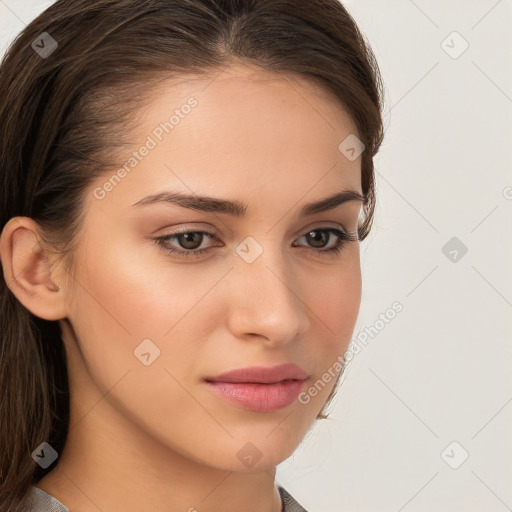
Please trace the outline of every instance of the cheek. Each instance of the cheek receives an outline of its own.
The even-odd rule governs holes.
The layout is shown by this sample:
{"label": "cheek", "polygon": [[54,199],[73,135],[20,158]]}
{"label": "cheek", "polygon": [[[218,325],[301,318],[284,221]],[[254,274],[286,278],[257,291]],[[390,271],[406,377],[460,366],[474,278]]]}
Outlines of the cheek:
{"label": "cheek", "polygon": [[360,272],[358,267],[354,267],[350,271],[344,272],[340,275],[324,282],[322,288],[317,292],[317,296],[314,304],[318,304],[317,311],[319,316],[334,333],[339,333],[344,331],[354,325],[359,311],[361,296],[361,279]]}
{"label": "cheek", "polygon": [[[315,416],[323,405],[334,386],[342,368],[340,364],[352,338],[360,307],[362,283],[360,266],[358,254],[354,252],[344,264],[332,272],[331,277],[324,276],[321,280],[317,280],[316,285],[311,284],[311,291],[307,294],[310,308],[310,318],[315,322],[316,330],[312,328],[314,344],[308,346],[308,350],[311,355],[311,361],[315,361],[314,370],[314,377],[310,383],[312,387],[310,395],[308,391],[308,402],[315,411]],[[306,335],[305,343],[309,343]]]}
{"label": "cheek", "polygon": [[[101,377],[109,374],[113,380],[125,368],[143,366],[133,353],[145,339],[149,339],[155,344],[161,355],[154,362],[169,368],[179,367],[181,372],[186,373],[194,362],[201,334],[216,316],[215,306],[207,295],[223,275],[224,269],[198,265],[192,270],[185,265],[167,262],[157,250],[149,244],[137,251],[121,241],[102,244],[101,258],[92,258],[86,250],[83,257],[84,264],[80,267],[76,279],[79,284],[71,306],[70,320],[76,332],[84,357]],[[90,241],[88,247],[96,245]]]}
{"label": "cheek", "polygon": [[[130,421],[144,424],[146,428],[158,428],[159,418],[172,418],[178,410],[196,414],[204,414],[183,386],[200,371],[199,349],[202,342],[209,335],[205,331],[217,314],[208,293],[224,273],[221,269],[184,272],[182,265],[173,265],[161,259],[155,261],[153,251],[125,251],[114,242],[103,250],[101,260],[84,257],[76,279],[78,283],[69,317],[77,338],[77,342],[90,379],[103,395],[108,394],[108,401],[115,404]],[[192,421],[185,413],[176,429],[193,429]],[[150,364],[145,366],[143,354],[149,351]],[[208,420],[206,413],[200,420],[204,422]],[[179,433],[168,426],[168,432]],[[142,352],[140,346],[146,347]]]}
{"label": "cheek", "polygon": [[308,294],[309,306],[320,325],[324,327],[325,338],[329,345],[343,346],[348,343],[354,329],[360,307],[362,283],[358,251],[353,251],[343,263],[310,283],[311,290]]}

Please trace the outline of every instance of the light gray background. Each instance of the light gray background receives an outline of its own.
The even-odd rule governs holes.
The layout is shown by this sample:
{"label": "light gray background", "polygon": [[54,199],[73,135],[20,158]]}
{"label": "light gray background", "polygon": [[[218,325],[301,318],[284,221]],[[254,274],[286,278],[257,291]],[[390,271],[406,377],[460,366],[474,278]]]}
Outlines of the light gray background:
{"label": "light gray background", "polygon": [[[363,302],[353,338],[372,325],[398,300],[404,309],[368,340],[368,344],[353,357],[329,420],[318,422],[293,456],[278,468],[278,479],[310,512],[373,511],[467,511],[499,512],[512,509],[512,335],[512,177],[511,173],[512,115],[512,0],[349,0],[344,2],[371,44],[379,61],[386,86],[386,140],[376,161],[378,204],[372,235],[362,244]],[[0,0],[0,52],[29,21],[53,2],[34,0]],[[469,249],[465,256],[459,251],[446,257],[441,248],[454,236]],[[465,41],[470,46],[456,58]],[[458,465],[467,452],[468,458],[456,469],[450,467]]]}

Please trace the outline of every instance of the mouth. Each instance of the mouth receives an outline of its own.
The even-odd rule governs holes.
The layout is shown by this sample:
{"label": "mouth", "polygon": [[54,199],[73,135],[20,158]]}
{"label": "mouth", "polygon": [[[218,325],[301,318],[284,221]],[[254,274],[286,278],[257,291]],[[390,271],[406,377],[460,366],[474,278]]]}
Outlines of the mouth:
{"label": "mouth", "polygon": [[286,364],[273,367],[253,367],[234,370],[217,376],[204,378],[204,381],[209,390],[236,406],[245,409],[257,412],[271,412],[281,409],[290,405],[297,399],[309,376],[302,368],[292,364]]}

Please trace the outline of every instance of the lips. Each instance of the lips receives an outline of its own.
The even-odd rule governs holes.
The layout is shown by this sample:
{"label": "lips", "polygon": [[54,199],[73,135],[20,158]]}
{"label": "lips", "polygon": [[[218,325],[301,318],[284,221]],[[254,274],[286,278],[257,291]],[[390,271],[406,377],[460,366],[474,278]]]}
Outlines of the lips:
{"label": "lips", "polygon": [[256,366],[234,370],[214,377],[209,377],[205,378],[206,381],[215,382],[246,383],[257,383],[270,384],[280,382],[286,380],[305,380],[308,376],[307,372],[298,366],[293,364],[283,364],[275,367],[268,367]]}
{"label": "lips", "polygon": [[219,375],[205,378],[205,383],[209,390],[234,405],[238,407],[256,412],[272,412],[292,404],[296,400],[309,376],[306,371],[294,364],[285,364],[273,367],[254,367],[238,369]]}

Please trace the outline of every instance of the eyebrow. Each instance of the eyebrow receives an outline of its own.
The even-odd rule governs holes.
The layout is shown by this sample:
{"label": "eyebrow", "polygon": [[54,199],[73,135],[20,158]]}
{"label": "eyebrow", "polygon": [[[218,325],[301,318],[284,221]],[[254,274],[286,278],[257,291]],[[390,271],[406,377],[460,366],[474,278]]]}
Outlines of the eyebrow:
{"label": "eyebrow", "polygon": [[[239,217],[244,217],[248,206],[237,200],[228,200],[204,196],[190,195],[175,191],[166,191],[146,196],[131,206],[141,206],[158,203],[166,203],[175,204],[185,208],[207,212],[214,212]],[[299,213],[299,217],[303,217],[331,210],[344,203],[351,201],[360,201],[364,203],[365,196],[354,190],[344,190],[317,201],[305,204]]]}

